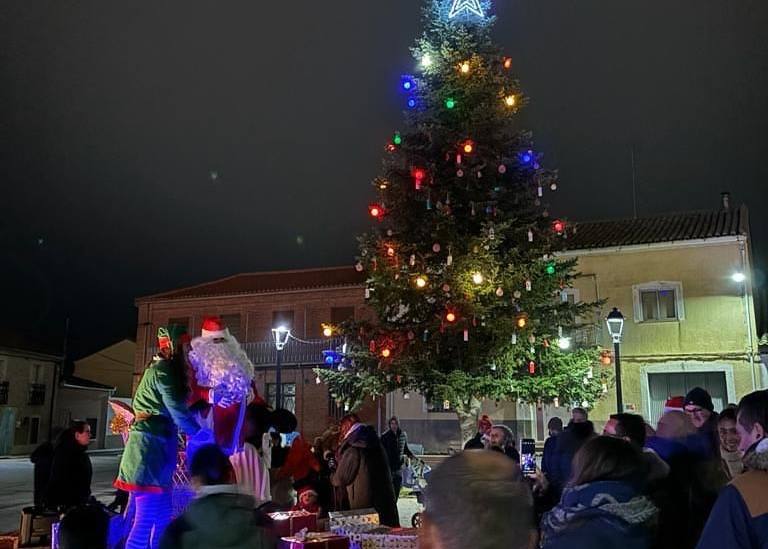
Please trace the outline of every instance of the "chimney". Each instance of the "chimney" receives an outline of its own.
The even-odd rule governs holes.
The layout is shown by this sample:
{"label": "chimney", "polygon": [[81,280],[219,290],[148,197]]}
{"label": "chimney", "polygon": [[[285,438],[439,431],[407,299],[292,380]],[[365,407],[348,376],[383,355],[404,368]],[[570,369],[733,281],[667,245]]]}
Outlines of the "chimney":
{"label": "chimney", "polygon": [[729,211],[730,209],[730,193],[728,192],[722,192],[721,195],[722,202],[722,206],[724,211]]}

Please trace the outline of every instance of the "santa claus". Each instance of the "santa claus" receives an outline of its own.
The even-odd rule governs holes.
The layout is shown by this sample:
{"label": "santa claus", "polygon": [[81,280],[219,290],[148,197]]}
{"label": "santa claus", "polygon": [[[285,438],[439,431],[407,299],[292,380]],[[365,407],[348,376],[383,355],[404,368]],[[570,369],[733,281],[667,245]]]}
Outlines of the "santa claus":
{"label": "santa claus", "polygon": [[190,407],[195,407],[202,403],[214,405],[212,409],[202,414],[212,427],[216,443],[230,456],[242,448],[244,437],[243,424],[248,403],[265,404],[263,400],[259,398],[254,385],[254,366],[236,339],[223,324],[219,317],[207,317],[203,320],[201,336],[192,340],[189,361],[193,371],[190,379],[191,395]]}

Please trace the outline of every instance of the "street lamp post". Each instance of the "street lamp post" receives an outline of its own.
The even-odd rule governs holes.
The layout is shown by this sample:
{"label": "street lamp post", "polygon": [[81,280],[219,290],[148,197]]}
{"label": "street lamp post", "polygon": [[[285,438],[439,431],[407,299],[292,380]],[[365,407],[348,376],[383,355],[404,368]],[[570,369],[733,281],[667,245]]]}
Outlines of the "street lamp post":
{"label": "street lamp post", "polygon": [[284,326],[280,326],[272,329],[275,342],[275,346],[277,351],[276,364],[276,402],[275,409],[282,409],[282,388],[281,377],[282,355],[283,350],[290,336],[290,329]]}
{"label": "street lamp post", "polygon": [[623,413],[623,400],[621,380],[620,346],[624,324],[624,317],[618,309],[614,307],[605,320],[614,345],[615,367],[615,373],[617,400],[617,413]]}

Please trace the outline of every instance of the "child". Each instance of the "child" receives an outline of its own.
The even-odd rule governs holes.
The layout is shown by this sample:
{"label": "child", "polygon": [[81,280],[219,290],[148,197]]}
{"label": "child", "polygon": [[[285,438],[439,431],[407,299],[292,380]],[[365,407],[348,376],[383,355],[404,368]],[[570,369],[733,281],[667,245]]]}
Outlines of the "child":
{"label": "child", "polygon": [[298,489],[298,503],[291,508],[292,511],[297,511],[302,510],[307,512],[320,514],[320,508],[318,502],[318,495],[313,486],[307,485]]}

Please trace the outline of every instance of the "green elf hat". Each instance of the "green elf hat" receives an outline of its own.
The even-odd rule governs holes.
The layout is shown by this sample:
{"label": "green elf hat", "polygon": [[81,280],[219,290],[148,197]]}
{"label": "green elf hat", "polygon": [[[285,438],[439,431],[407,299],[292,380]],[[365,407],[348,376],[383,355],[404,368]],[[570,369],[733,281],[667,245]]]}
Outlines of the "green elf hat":
{"label": "green elf hat", "polygon": [[173,324],[166,327],[164,326],[159,327],[157,335],[159,349],[167,349],[172,353],[177,348],[179,343],[189,339],[186,327],[174,324]]}

